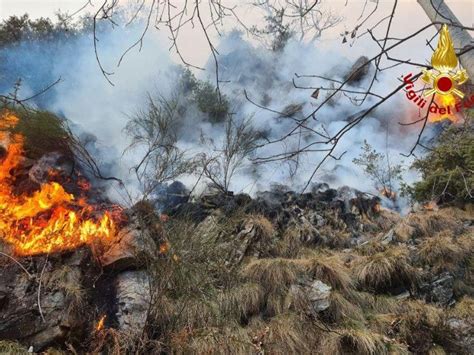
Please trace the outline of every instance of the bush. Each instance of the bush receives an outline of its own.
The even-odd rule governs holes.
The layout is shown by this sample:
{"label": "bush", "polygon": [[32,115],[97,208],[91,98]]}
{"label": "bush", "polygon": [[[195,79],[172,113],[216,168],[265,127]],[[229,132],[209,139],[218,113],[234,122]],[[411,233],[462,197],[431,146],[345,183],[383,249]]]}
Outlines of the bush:
{"label": "bush", "polygon": [[415,201],[423,202],[435,200],[438,204],[447,203],[454,203],[461,204],[472,203],[473,199],[474,177],[473,171],[474,167],[474,134],[473,124],[469,118],[463,126],[452,126],[442,133],[438,141],[438,145],[423,158],[416,161],[412,167],[421,172],[422,176],[422,180],[416,183],[408,189],[408,193],[412,196]]}
{"label": "bush", "polygon": [[64,156],[72,158],[73,154],[71,148],[72,138],[67,128],[65,121],[59,117],[47,111],[39,111],[26,108],[8,109],[8,111],[0,108],[1,116],[6,112],[11,112],[19,118],[19,122],[15,127],[11,128],[12,133],[21,134],[24,138],[24,149],[27,156],[32,159],[37,159],[46,153],[55,151],[63,154]]}
{"label": "bush", "polygon": [[204,113],[208,114],[210,122],[215,123],[223,122],[227,116],[230,110],[230,105],[227,99],[224,95],[218,93],[217,90],[211,83],[203,81],[199,81],[195,87],[194,94],[194,98],[200,111]]}

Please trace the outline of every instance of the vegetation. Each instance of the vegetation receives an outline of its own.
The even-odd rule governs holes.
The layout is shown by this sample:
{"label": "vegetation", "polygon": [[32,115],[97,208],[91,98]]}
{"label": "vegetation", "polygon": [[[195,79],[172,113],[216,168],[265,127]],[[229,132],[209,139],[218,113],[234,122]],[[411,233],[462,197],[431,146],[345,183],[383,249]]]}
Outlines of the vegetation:
{"label": "vegetation", "polygon": [[[371,235],[371,247],[342,251],[315,244],[295,243],[291,253],[280,245],[287,233],[262,216],[248,214],[238,208],[230,216],[221,214],[219,209],[196,227],[193,222],[185,218],[172,218],[163,225],[170,247],[164,256],[149,259],[149,270],[153,275],[153,304],[146,335],[139,341],[122,342],[118,349],[159,349],[166,352],[215,353],[278,353],[393,354],[454,352],[461,353],[465,350],[449,325],[448,319],[469,319],[473,301],[466,294],[462,295],[455,307],[446,312],[440,306],[417,299],[418,282],[423,276],[420,272],[421,268],[430,268],[441,260],[438,251],[429,251],[430,240],[436,238],[449,238],[470,251],[461,252],[457,247],[445,251],[456,264],[454,255],[465,261],[472,252],[472,243],[468,246],[463,234],[455,236],[446,231],[441,236],[427,237],[440,227],[430,222],[443,214],[444,210],[427,213],[418,217],[424,234],[418,233],[414,238],[421,242],[417,253],[410,253],[404,242],[400,245],[384,244],[376,234]],[[308,292],[295,293],[295,287],[306,280],[320,280],[331,287],[328,309],[317,313],[312,307]],[[410,289],[412,296],[404,300],[390,296],[399,289]],[[247,246],[241,259],[232,257],[243,244]],[[455,211],[447,210],[445,220],[453,219],[459,224]],[[256,234],[244,244],[242,230]]]}
{"label": "vegetation", "polygon": [[87,30],[89,26],[88,21],[84,18],[77,23],[72,22],[70,18],[65,14],[58,13],[56,21],[46,18],[30,19],[28,13],[21,16],[11,16],[0,23],[0,48],[5,46],[10,45],[41,40],[50,40],[67,39],[76,36],[82,32]]}
{"label": "vegetation", "polygon": [[65,156],[72,157],[72,137],[67,127],[65,120],[47,111],[34,110],[24,106],[13,108],[9,106],[0,106],[0,113],[11,112],[19,118],[18,124],[11,128],[12,133],[16,133],[21,134],[24,138],[24,148],[29,158],[34,159],[38,159],[46,153],[56,151],[64,154]]}
{"label": "vegetation", "polygon": [[438,139],[437,145],[422,158],[416,161],[412,166],[422,174],[422,180],[414,184],[408,191],[415,200],[421,202],[434,201],[440,204],[447,204],[453,203],[462,205],[473,201],[474,178],[474,126],[471,118],[468,116],[464,125],[458,126],[451,126],[442,133]]}
{"label": "vegetation", "polygon": [[376,151],[365,139],[362,149],[363,151],[358,158],[353,159],[353,162],[363,168],[365,173],[370,177],[375,184],[375,187],[386,197],[395,201],[397,197],[395,192],[396,184],[401,182],[402,167],[400,164],[394,165],[390,163],[390,158],[386,153],[385,155]]}

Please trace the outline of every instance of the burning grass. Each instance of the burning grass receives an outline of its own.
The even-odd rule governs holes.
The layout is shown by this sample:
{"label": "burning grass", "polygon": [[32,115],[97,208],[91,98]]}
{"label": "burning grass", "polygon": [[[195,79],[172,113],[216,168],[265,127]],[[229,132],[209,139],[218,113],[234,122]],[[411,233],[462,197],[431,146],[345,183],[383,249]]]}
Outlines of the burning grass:
{"label": "burning grass", "polygon": [[36,190],[30,193],[18,191],[19,181],[19,173],[25,160],[25,136],[15,130],[22,121],[10,111],[4,111],[0,118],[0,142],[6,146],[0,169],[0,238],[12,247],[16,255],[31,255],[71,249],[87,244],[110,241],[115,234],[117,229],[110,213],[106,212],[101,214],[93,205],[88,204],[85,194],[77,197],[65,190],[61,183],[52,179],[39,185]]}

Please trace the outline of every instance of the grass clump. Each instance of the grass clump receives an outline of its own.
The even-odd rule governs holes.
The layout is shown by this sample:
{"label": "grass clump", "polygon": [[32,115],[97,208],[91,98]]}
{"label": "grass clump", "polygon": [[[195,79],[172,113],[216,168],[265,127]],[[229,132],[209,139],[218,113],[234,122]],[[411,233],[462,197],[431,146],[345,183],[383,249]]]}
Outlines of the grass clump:
{"label": "grass clump", "polygon": [[0,354],[1,354],[24,355],[29,354],[28,349],[24,347],[18,343],[13,341],[4,340],[0,340]]}
{"label": "grass clump", "polygon": [[328,334],[324,339],[321,348],[321,353],[328,354],[360,354],[369,355],[388,354],[388,346],[385,344],[381,335],[361,327],[354,327],[352,328],[338,329],[338,330]]}
{"label": "grass clump", "polygon": [[337,255],[326,255],[320,252],[312,252],[298,260],[305,268],[309,276],[314,279],[318,279],[329,285],[336,290],[347,293],[351,291],[353,287],[353,282],[349,273],[345,266],[341,262],[341,261]]}
{"label": "grass clump", "polygon": [[287,289],[290,285],[295,283],[303,270],[301,266],[293,259],[275,258],[269,259],[256,259],[251,261],[246,265],[244,267],[242,271],[243,277],[261,285],[266,291],[270,291],[283,288]]}
{"label": "grass clump", "polygon": [[413,289],[417,282],[417,271],[409,262],[407,250],[401,247],[397,248],[394,247],[384,252],[378,253],[368,257],[364,261],[357,266],[356,273],[357,281],[362,288],[370,291],[383,293],[399,287],[404,287],[409,289]]}
{"label": "grass clump", "polygon": [[430,265],[436,273],[445,270],[452,270],[461,263],[462,263],[466,256],[466,252],[458,242],[450,236],[450,233],[439,233],[439,234],[431,238],[424,239],[421,243],[418,252],[419,257],[422,264]]}

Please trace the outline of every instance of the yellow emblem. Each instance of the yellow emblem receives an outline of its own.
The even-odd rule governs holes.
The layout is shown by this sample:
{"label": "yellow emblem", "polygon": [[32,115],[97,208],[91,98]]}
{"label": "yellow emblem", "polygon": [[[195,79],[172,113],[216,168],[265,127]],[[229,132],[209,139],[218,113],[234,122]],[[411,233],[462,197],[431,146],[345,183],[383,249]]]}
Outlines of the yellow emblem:
{"label": "yellow emblem", "polygon": [[429,96],[435,93],[442,95],[449,95],[454,94],[462,99],[464,95],[456,86],[463,84],[468,80],[468,76],[466,70],[462,69],[455,70],[458,66],[458,60],[455,53],[451,37],[447,25],[445,24],[441,27],[440,36],[437,47],[432,56],[431,63],[435,70],[422,70],[423,74],[421,78],[426,84],[430,84],[432,88],[424,91],[424,97]]}

